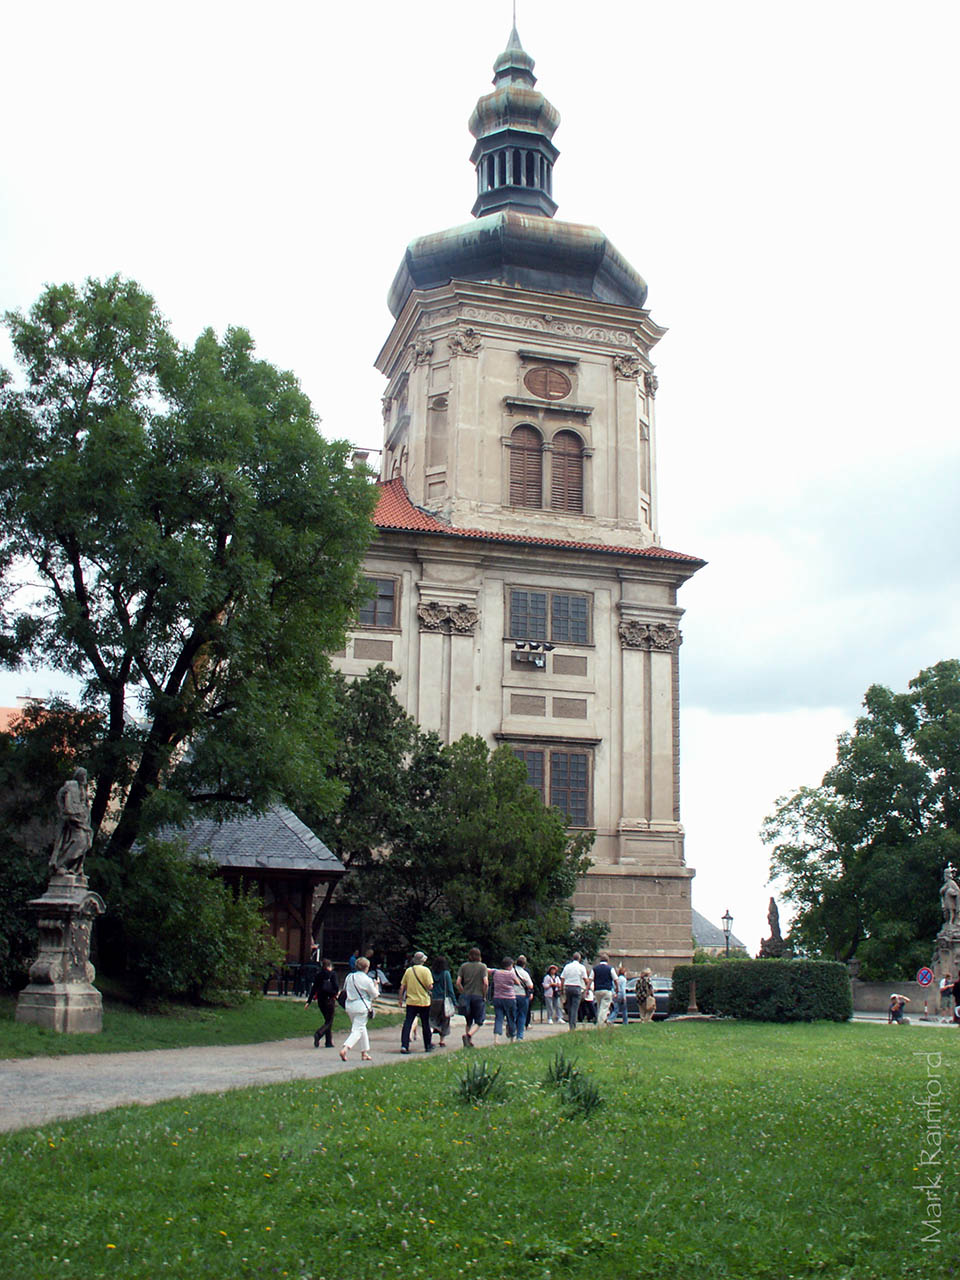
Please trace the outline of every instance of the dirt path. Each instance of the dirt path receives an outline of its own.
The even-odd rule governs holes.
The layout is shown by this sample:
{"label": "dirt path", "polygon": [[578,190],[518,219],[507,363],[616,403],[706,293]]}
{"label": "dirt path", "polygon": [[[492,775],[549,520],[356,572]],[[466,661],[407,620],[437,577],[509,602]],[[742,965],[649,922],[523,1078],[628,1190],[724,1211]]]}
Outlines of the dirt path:
{"label": "dirt path", "polygon": [[[99,1112],[123,1105],[144,1104],[200,1093],[219,1093],[239,1088],[327,1076],[344,1071],[395,1063],[411,1064],[423,1060],[422,1046],[417,1040],[409,1057],[399,1054],[400,1026],[378,1029],[370,1027],[372,1063],[361,1062],[359,1052],[353,1050],[346,1064],[340,1060],[338,1049],[314,1048],[310,1037],[255,1044],[184,1048],[113,1054],[93,1054],[54,1058],[44,1057],[0,1061],[0,1131],[10,1131]],[[456,1017],[443,1054],[461,1050],[462,1018]],[[526,1031],[529,1039],[540,1039],[565,1029],[545,1024],[534,1024]],[[492,1049],[492,1019],[476,1035],[477,1048]],[[576,1034],[593,1034],[593,1028],[584,1028]]]}

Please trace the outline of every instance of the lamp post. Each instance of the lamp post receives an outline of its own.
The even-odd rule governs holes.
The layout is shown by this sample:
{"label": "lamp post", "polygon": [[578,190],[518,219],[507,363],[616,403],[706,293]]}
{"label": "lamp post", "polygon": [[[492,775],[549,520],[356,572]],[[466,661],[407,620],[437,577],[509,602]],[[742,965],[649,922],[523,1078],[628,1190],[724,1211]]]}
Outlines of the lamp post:
{"label": "lamp post", "polygon": [[729,959],[730,951],[730,936],[732,927],[733,919],[728,909],[721,919],[725,938],[725,958]]}

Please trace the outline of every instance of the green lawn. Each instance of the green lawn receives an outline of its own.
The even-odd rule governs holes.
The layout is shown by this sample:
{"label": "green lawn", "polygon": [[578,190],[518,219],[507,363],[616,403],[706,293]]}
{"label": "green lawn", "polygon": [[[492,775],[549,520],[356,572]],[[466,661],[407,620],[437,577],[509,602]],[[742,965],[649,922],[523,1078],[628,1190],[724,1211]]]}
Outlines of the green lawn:
{"label": "green lawn", "polygon": [[[882,1026],[833,1025],[789,1026],[678,1023],[568,1037],[472,1054],[502,1066],[503,1099],[474,1106],[457,1101],[457,1082],[469,1057],[465,1052],[308,1082],[122,1110],[0,1138],[0,1269],[6,1280],[44,1280],[48,1277],[184,1278],[289,1277],[293,1280],[367,1280],[371,1277],[596,1280],[825,1277],[829,1280],[887,1280],[898,1275],[929,1280],[957,1275],[956,1052],[950,1033],[922,1035]],[[932,1078],[943,1087],[942,1235],[924,1244],[931,1213],[918,1164],[926,1133],[917,1100]],[[556,1093],[541,1084],[560,1041],[599,1085],[607,1104],[587,1121],[563,1115]],[[913,1056],[916,1050],[940,1051],[940,1059]]]}
{"label": "green lawn", "polygon": [[[255,998],[234,1009],[175,1006],[167,1013],[142,1013],[118,1001],[104,1000],[103,1032],[96,1035],[65,1035],[14,1021],[15,998],[0,997],[0,1059],[42,1055],[115,1052],[221,1044],[253,1043],[301,1036],[312,1033],[322,1021],[314,1004],[306,1011],[303,1001],[277,998]],[[349,1018],[338,1008],[335,1025],[338,1032],[349,1028]]]}

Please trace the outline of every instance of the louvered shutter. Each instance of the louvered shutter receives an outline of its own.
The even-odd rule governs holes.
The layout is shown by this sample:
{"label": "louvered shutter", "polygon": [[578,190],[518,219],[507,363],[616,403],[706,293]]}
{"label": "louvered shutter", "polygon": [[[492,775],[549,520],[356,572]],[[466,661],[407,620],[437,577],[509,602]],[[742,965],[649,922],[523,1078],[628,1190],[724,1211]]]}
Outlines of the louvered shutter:
{"label": "louvered shutter", "polygon": [[583,512],[583,450],[582,441],[574,432],[558,432],[553,441],[551,499],[551,507],[556,510],[575,512]]}
{"label": "louvered shutter", "polygon": [[514,430],[511,437],[510,458],[510,505],[517,507],[538,508],[542,507],[542,443],[538,432],[530,426],[520,426]]}

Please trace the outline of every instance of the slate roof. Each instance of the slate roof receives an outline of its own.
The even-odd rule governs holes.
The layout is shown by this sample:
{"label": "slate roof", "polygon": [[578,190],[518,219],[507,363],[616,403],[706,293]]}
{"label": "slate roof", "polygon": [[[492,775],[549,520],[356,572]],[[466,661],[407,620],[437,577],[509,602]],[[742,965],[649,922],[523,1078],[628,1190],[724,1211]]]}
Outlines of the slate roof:
{"label": "slate roof", "polygon": [[[725,936],[721,928],[715,925],[695,910],[692,910],[692,931],[695,944],[699,947],[725,947]],[[731,932],[730,937],[730,943],[731,949],[746,949],[744,944]]]}
{"label": "slate roof", "polygon": [[658,546],[636,547],[621,547],[592,542],[578,542],[476,529],[453,527],[412,504],[401,478],[396,478],[386,482],[378,482],[379,498],[373,521],[380,530],[422,532],[449,538],[480,540],[519,545],[534,545],[620,556],[676,561],[702,566],[705,562],[697,557]]}
{"label": "slate roof", "polygon": [[279,871],[300,871],[330,874],[344,873],[345,868],[336,856],[290,809],[276,804],[261,814],[252,814],[220,822],[210,819],[200,820],[169,834],[184,839],[190,851],[203,851],[209,849],[209,854],[220,866]]}

